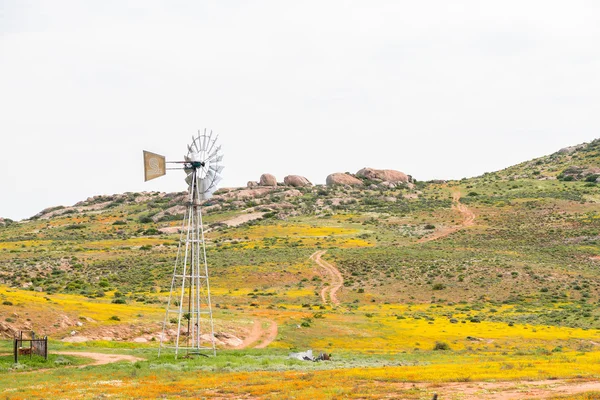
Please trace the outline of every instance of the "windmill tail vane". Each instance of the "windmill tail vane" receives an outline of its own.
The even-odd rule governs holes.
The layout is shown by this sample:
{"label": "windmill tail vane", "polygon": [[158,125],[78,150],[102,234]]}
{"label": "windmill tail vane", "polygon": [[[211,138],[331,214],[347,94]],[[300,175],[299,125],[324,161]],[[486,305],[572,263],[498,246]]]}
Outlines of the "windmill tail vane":
{"label": "windmill tail vane", "polygon": [[[163,348],[174,349],[176,358],[182,350],[188,355],[200,354],[204,351],[211,351],[216,354],[214,327],[211,302],[205,234],[202,218],[201,201],[211,198],[221,180],[221,172],[223,171],[221,147],[216,145],[218,136],[213,137],[212,130],[209,134],[205,131],[193,137],[183,161],[166,161],[164,156],[144,150],[144,173],[146,181],[165,175],[167,170],[176,169],[185,171],[188,191],[186,210],[181,227],[179,245],[176,258],[160,343],[159,356]],[[179,164],[181,167],[167,168],[167,164]]]}

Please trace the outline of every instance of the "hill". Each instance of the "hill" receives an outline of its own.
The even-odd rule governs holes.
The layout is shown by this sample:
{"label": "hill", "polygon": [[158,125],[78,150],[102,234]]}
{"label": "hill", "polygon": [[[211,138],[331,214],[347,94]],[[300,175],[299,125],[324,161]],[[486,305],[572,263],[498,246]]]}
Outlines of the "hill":
{"label": "hill", "polygon": [[552,179],[556,179],[568,181],[574,180],[592,182],[596,182],[600,176],[600,139],[596,139],[591,142],[568,147],[561,149],[553,154],[538,158],[512,166],[503,170],[490,174],[499,178],[506,179],[536,179],[541,180]]}
{"label": "hill", "polygon": [[[478,356],[499,357],[497,363],[509,363],[517,350],[535,359],[520,375],[535,379],[551,376],[589,376],[591,369],[567,367],[552,351],[596,357],[600,313],[596,307],[600,299],[600,187],[591,173],[598,168],[599,140],[475,178],[444,182],[408,182],[394,186],[367,179],[362,186],[264,187],[221,189],[204,207],[217,334],[221,348],[268,346],[272,349],[329,349],[356,354],[412,354],[422,351],[427,363],[440,363],[432,349],[441,343],[454,351],[464,369]],[[20,329],[32,329],[69,342],[106,343],[110,341],[154,342],[158,338],[178,243],[183,194],[151,192],[96,196],[71,206],[46,209],[30,219],[0,225],[0,328],[6,336]],[[535,368],[537,357],[547,357],[553,372]]]}

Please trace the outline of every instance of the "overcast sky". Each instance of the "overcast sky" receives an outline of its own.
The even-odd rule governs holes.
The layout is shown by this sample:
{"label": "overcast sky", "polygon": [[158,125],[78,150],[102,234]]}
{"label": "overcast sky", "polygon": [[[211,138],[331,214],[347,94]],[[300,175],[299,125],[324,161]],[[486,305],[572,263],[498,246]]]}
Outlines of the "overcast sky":
{"label": "overcast sky", "polygon": [[402,170],[420,180],[475,176],[600,137],[600,2],[594,1],[231,1],[56,1],[0,0],[0,216],[15,219],[28,218],[48,206],[71,205],[92,195],[140,191],[185,191],[184,172],[175,171],[160,179],[143,183],[142,149],[164,154],[170,159],[180,159],[197,128],[218,131],[225,155],[224,186],[240,186],[268,171],[282,181],[287,174],[302,174],[315,183],[324,183],[328,173],[354,171],[366,166]]}

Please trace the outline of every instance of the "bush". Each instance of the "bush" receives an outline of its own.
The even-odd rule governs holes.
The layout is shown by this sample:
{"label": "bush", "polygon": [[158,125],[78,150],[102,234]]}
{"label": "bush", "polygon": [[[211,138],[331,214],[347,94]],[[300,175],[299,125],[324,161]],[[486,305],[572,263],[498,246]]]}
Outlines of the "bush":
{"label": "bush", "polygon": [[6,300],[5,302],[4,300],[2,304],[4,305],[11,306],[14,304],[10,301]]}
{"label": "bush", "polygon": [[441,290],[445,289],[445,285],[441,283],[435,283],[432,287],[433,290]]}
{"label": "bush", "polygon": [[438,342],[440,341],[436,342],[434,347],[433,350],[436,351],[445,351],[450,350],[450,345],[445,342]]}
{"label": "bush", "polygon": [[109,320],[114,321],[120,321],[120,318],[117,316],[111,316],[109,319]]}
{"label": "bush", "polygon": [[591,174],[593,175],[588,175],[585,180],[587,182],[595,182],[600,175],[596,174]]}
{"label": "bush", "polygon": [[112,303],[117,304],[126,304],[126,300],[123,298],[116,298],[112,300]]}
{"label": "bush", "polygon": [[424,229],[431,230],[435,229],[435,225],[431,224],[426,224],[428,225],[425,225]]}
{"label": "bush", "polygon": [[65,230],[76,230],[85,229],[86,227],[86,225],[79,225],[73,224],[65,227]]}

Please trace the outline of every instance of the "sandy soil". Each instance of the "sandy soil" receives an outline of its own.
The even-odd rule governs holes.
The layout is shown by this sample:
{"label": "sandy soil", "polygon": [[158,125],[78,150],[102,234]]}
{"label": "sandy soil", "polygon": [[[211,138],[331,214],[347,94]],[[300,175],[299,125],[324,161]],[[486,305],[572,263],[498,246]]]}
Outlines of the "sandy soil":
{"label": "sandy soil", "polygon": [[222,221],[225,224],[230,227],[234,227],[253,220],[257,219],[262,218],[265,213],[261,212],[257,212],[253,213],[243,214],[235,217],[228,220]]}
{"label": "sandy soil", "polygon": [[[268,320],[269,324],[269,328],[265,331],[262,327],[262,320],[255,319],[253,323],[252,329],[249,335],[244,339],[242,343],[234,348],[237,349],[242,349],[247,348],[256,343],[260,341],[254,348],[266,348],[276,337],[278,333],[278,326],[276,322],[272,320]],[[264,338],[261,342],[261,340],[264,336]]]}
{"label": "sandy soil", "polygon": [[463,221],[459,225],[444,227],[440,229],[435,231],[432,235],[419,239],[419,243],[427,242],[439,239],[447,236],[453,233],[466,227],[474,225],[475,215],[466,205],[460,202],[460,198],[461,196],[460,192],[453,192],[453,200],[452,209],[456,210],[461,213],[463,217]]}
{"label": "sandy soil", "polygon": [[268,329],[266,331],[266,337],[261,343],[256,346],[255,347],[255,348],[260,349],[265,348],[272,342],[276,339],[278,332],[278,326],[276,322],[272,320],[269,320],[270,325]]}
{"label": "sandy soil", "polygon": [[87,352],[54,352],[54,354],[58,354],[76,356],[84,357],[93,359],[94,361],[91,363],[80,366],[80,367],[84,367],[90,365],[101,365],[123,361],[127,361],[134,362],[144,360],[141,358],[129,355],[119,354],[110,354]]}
{"label": "sandy soil", "polygon": [[339,305],[340,303],[337,297],[337,293],[343,285],[344,281],[342,275],[336,267],[330,264],[320,257],[327,252],[323,250],[313,253],[310,257],[311,261],[312,260],[325,270],[326,274],[329,275],[330,281],[330,285],[323,288],[320,292],[323,303],[328,303],[327,297],[329,297],[331,303],[335,305]]}

